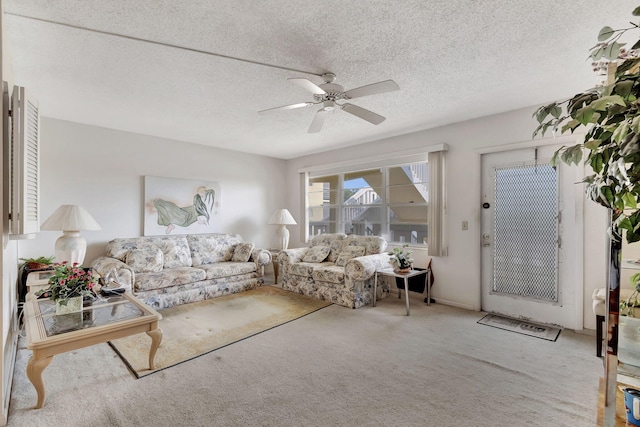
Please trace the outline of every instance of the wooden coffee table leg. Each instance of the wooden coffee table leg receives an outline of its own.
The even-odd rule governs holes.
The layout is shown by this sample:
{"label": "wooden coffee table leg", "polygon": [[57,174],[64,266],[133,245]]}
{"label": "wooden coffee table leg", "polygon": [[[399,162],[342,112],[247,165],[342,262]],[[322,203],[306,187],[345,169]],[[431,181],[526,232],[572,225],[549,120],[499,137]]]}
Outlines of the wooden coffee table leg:
{"label": "wooden coffee table leg", "polygon": [[149,366],[151,370],[155,369],[154,361],[157,350],[161,342],[163,335],[162,330],[159,328],[146,332],[148,336],[150,336],[152,340],[149,356]]}
{"label": "wooden coffee table leg", "polygon": [[39,409],[43,407],[46,395],[45,390],[44,383],[42,379],[42,373],[46,367],[50,364],[54,356],[50,356],[39,359],[36,359],[33,354],[29,360],[27,365],[26,372],[28,378],[36,390],[37,394],[37,403],[34,409]]}

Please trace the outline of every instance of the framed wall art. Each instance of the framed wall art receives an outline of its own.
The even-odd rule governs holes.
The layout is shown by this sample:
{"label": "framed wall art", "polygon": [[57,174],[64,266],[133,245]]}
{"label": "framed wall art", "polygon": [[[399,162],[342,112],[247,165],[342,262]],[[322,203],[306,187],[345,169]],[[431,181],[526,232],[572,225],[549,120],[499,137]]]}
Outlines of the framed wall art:
{"label": "framed wall art", "polygon": [[199,234],[220,232],[220,187],[218,183],[205,181],[149,176],[144,176],[144,236],[183,234]]}

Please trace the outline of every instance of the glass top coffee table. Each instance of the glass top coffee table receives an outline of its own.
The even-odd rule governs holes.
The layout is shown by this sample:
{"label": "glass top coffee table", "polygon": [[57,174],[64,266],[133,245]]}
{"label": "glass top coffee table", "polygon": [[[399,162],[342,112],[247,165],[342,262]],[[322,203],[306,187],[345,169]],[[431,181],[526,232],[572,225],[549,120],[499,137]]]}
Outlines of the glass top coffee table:
{"label": "glass top coffee table", "polygon": [[37,391],[37,399],[36,410],[44,405],[45,391],[42,374],[55,355],[139,333],[144,332],[151,337],[149,360],[150,369],[154,369],[154,357],[162,339],[162,330],[157,326],[162,317],[159,313],[144,304],[128,293],[118,296],[102,297],[92,305],[84,308],[82,312],[63,315],[55,315],[55,303],[48,299],[31,299],[25,303],[24,322],[27,335],[27,348],[33,351],[27,365],[27,376]]}

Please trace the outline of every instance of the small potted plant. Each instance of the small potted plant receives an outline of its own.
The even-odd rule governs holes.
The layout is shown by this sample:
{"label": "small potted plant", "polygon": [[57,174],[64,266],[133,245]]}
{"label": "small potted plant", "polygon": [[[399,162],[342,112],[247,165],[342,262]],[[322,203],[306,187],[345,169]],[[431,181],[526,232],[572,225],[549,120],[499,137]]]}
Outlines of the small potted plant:
{"label": "small potted plant", "polygon": [[50,268],[50,267],[53,262],[54,256],[48,257],[41,256],[37,258],[19,258],[23,263],[22,265],[29,270],[41,270]]}
{"label": "small potted plant", "polygon": [[98,283],[98,279],[94,277],[92,272],[81,267],[76,262],[72,265],[66,262],[53,264],[54,271],[48,282],[48,287],[38,292],[38,296],[48,292],[51,298],[56,304],[56,314],[67,314],[82,311],[83,299],[93,300],[96,296],[94,289]]}
{"label": "small potted plant", "polygon": [[405,244],[400,248],[394,248],[393,251],[389,252],[390,257],[389,261],[394,267],[394,271],[397,273],[406,273],[410,271],[414,261],[411,257],[412,252],[405,249],[409,246]]}

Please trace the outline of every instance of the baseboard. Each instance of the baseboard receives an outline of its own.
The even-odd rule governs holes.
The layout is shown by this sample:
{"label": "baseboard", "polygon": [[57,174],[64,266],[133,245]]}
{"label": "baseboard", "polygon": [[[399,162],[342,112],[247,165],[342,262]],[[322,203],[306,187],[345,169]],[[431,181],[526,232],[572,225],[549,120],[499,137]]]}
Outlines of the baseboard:
{"label": "baseboard", "polygon": [[5,349],[3,359],[5,363],[3,368],[6,376],[3,385],[3,391],[2,395],[4,399],[2,403],[2,415],[0,418],[0,424],[4,426],[8,421],[8,416],[12,384],[17,354],[17,349],[19,334],[19,330],[10,330],[8,334],[7,341],[8,345]]}

